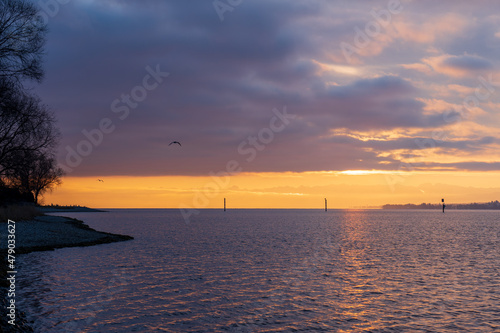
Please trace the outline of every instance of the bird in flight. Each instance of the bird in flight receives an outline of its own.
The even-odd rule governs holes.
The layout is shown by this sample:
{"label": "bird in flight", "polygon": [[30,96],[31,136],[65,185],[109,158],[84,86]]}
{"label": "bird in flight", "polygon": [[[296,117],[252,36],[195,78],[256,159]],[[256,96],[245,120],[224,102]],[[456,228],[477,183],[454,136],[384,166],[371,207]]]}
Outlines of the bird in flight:
{"label": "bird in flight", "polygon": [[169,145],[169,146],[173,144],[179,144],[177,145],[181,146],[181,143],[177,141],[172,141]]}
{"label": "bird in flight", "polygon": [[96,179],[100,182],[105,182],[101,179]]}

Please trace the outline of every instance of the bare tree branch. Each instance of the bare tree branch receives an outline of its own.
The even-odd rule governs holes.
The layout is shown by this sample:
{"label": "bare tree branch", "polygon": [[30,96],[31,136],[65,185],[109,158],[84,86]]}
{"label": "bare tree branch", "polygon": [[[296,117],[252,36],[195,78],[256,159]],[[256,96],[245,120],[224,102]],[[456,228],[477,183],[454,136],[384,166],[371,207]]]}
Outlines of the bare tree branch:
{"label": "bare tree branch", "polygon": [[10,80],[19,81],[24,78],[33,79],[39,82],[43,77],[42,62],[43,50],[47,28],[39,15],[36,7],[33,3],[23,0],[0,0],[0,78],[6,78]]}
{"label": "bare tree branch", "polygon": [[23,196],[34,198],[36,203],[40,195],[60,184],[63,173],[62,169],[57,166],[54,153],[60,135],[58,130],[55,126],[55,118],[45,105],[35,96],[26,92],[22,84],[22,80],[29,79],[40,81],[43,76],[41,62],[47,29],[34,4],[26,0],[0,0],[0,189],[5,194],[14,189]]}

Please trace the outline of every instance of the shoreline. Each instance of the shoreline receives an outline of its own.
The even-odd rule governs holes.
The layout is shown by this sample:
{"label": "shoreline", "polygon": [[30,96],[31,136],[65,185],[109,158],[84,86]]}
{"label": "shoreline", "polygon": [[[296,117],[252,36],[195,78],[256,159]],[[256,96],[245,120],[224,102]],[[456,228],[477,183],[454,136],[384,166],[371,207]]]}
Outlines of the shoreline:
{"label": "shoreline", "polygon": [[[76,247],[83,247],[109,243],[125,241],[135,239],[131,236],[98,231],[90,227],[80,220],[62,216],[40,215],[31,220],[19,221],[15,221],[15,256],[41,251],[52,251],[59,248]],[[7,240],[8,230],[7,223],[0,223],[0,236],[2,240],[0,244],[0,250],[3,255],[0,261],[2,267],[0,270],[0,293],[2,296],[1,305],[5,310],[7,307],[7,295],[8,291],[7,274],[8,268],[7,255]],[[9,325],[3,317],[0,326],[0,331],[19,332],[34,332],[31,323],[26,320],[26,316],[24,312],[19,309],[16,313],[16,326]],[[7,315],[2,312],[2,316]]]}
{"label": "shoreline", "polygon": [[57,207],[43,206],[37,207],[37,209],[42,213],[55,213],[76,212],[107,212],[106,210],[96,209],[82,206],[68,207],[61,208]]}
{"label": "shoreline", "polygon": [[[43,215],[35,217],[33,220],[25,221],[16,221],[15,226],[16,249],[16,254],[23,254],[38,251],[45,251],[54,250],[60,248],[89,246],[131,240],[134,238],[130,236],[98,231],[90,227],[80,220],[62,216]],[[7,234],[7,228],[1,228],[0,233],[1,238],[6,240]],[[2,242],[0,249],[5,251],[7,248],[7,242]]]}

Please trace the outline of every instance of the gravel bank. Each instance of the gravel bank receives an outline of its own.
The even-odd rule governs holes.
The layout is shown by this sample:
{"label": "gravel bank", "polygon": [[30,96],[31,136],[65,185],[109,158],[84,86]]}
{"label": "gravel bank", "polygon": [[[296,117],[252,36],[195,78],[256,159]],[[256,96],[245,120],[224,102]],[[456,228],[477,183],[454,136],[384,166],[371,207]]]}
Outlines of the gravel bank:
{"label": "gravel bank", "polygon": [[[57,248],[84,246],[130,240],[134,237],[97,231],[89,227],[81,221],[67,217],[55,216],[38,216],[34,220],[28,221],[16,221],[15,226],[16,248],[16,254],[38,251],[53,250]],[[0,249],[5,250],[7,247],[7,226],[0,228],[0,236],[2,240]]]}
{"label": "gravel bank", "polygon": [[[15,241],[16,245],[15,250],[15,255],[37,251],[53,250],[57,248],[87,246],[115,242],[124,241],[133,239],[133,237],[129,236],[96,231],[85,224],[81,221],[67,217],[43,215],[45,216],[39,216],[29,221],[16,221],[15,226]],[[23,313],[17,313],[16,326],[8,325],[5,318],[7,303],[6,304],[8,287],[7,280],[7,238],[8,232],[7,223],[0,223],[0,253],[2,254],[0,260],[1,267],[0,272],[0,293],[1,297],[0,304],[2,308],[2,319],[0,322],[0,332],[34,332],[24,318]]]}

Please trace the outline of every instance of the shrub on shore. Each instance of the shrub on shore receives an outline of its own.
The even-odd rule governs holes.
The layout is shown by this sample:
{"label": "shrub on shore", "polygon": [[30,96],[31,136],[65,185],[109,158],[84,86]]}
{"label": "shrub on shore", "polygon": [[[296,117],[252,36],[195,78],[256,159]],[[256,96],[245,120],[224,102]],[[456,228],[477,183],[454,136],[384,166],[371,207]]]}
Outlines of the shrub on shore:
{"label": "shrub on shore", "polygon": [[30,220],[37,216],[43,215],[35,206],[27,205],[12,205],[8,206],[0,207],[0,223],[6,223],[8,219],[16,221],[25,220]]}
{"label": "shrub on shore", "polygon": [[82,208],[86,208],[85,206],[75,205],[63,205],[55,204],[52,204],[48,205],[40,206],[43,208],[61,209],[73,209]]}

